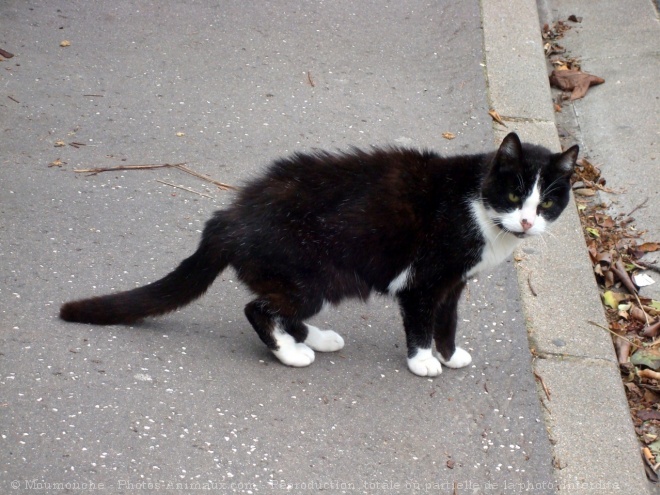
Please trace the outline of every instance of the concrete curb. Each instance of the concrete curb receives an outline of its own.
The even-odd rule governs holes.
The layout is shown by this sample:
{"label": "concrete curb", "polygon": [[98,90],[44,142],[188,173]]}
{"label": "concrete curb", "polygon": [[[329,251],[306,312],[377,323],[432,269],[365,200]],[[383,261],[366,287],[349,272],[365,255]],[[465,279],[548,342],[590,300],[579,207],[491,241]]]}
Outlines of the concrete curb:
{"label": "concrete curb", "polygon": [[[555,227],[550,237],[525,244],[516,255],[520,290],[526,317],[530,346],[537,357],[534,361],[534,371],[550,392],[549,398],[540,384],[538,390],[554,455],[556,489],[578,493],[650,493],[652,486],[647,482],[609,333],[587,322],[591,321],[607,326],[585,247],[576,208],[570,206]],[[523,140],[538,143],[556,151],[560,149],[541,38],[537,3],[533,0],[516,0],[509,2],[482,0],[481,5],[490,104],[507,123],[507,128],[494,123],[497,142],[509,131],[517,131]]]}

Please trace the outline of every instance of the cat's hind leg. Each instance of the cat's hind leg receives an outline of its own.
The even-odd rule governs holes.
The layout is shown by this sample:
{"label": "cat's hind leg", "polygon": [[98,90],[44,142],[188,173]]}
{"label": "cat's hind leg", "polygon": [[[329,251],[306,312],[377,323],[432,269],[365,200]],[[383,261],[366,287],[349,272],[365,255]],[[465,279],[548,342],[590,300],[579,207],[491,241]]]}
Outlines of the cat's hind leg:
{"label": "cat's hind leg", "polygon": [[276,325],[273,335],[276,342],[277,348],[271,350],[273,353],[283,364],[294,367],[304,367],[309,365],[315,360],[315,354],[313,349],[304,342],[298,342],[292,334]]}
{"label": "cat's hind leg", "polygon": [[260,338],[279,360],[286,365],[296,367],[302,367],[310,365],[315,360],[314,345],[323,351],[332,347],[330,335],[315,328],[310,332],[309,327],[300,321],[300,317],[312,317],[315,312],[294,304],[291,299],[283,296],[270,295],[254,300],[245,307],[245,314]]}

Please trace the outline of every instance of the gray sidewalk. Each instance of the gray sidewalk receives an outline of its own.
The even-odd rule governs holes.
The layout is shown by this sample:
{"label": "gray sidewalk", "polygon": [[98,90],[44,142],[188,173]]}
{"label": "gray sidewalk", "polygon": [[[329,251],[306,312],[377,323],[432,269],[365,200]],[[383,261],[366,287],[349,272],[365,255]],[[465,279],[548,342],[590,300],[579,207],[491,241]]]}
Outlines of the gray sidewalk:
{"label": "gray sidewalk", "polygon": [[[585,322],[604,318],[574,210],[565,215],[551,238],[524,246],[517,259],[474,281],[461,308],[460,341],[474,353],[474,366],[426,381],[406,371],[403,332],[394,302],[376,297],[368,305],[346,304],[318,321],[343,334],[348,346],[338,353],[321,356],[307,369],[281,367],[261,346],[241,311],[250,298],[226,271],[202,300],[179,312],[132,328],[67,325],[55,318],[61,301],[156,280],[192,251],[209,213],[231,200],[231,194],[170,169],[78,175],[73,168],[186,162],[192,169],[233,185],[259,172],[270,160],[297,150],[393,143],[459,153],[491,149],[509,130],[518,130],[524,139],[559,149],[542,51],[537,6],[532,0],[439,3],[332,2],[304,4],[282,0],[253,8],[243,2],[142,2],[123,0],[111,4],[80,2],[12,2],[0,4],[0,47],[16,55],[0,63],[0,121],[3,133],[0,202],[0,321],[2,348],[0,356],[0,491],[52,490],[55,483],[77,494],[101,487],[109,493],[187,493],[199,489],[228,492],[429,493],[644,493],[648,490],[608,335]],[[487,112],[493,107],[507,120],[507,130],[493,125]],[[552,393],[550,402],[535,381],[534,370]],[[530,273],[538,296],[531,296],[526,284]],[[209,197],[174,188],[157,180],[183,186]],[[599,105],[594,91],[583,104]],[[456,134],[454,141],[441,138],[443,131]]]}
{"label": "gray sidewalk", "polygon": [[[644,478],[639,445],[635,437],[610,337],[602,330],[587,324],[589,319],[606,326],[575,210],[563,217],[553,240],[523,247],[520,253],[519,281],[527,318],[531,346],[538,356],[533,366],[551,393],[550,400],[543,390],[539,392],[546,414],[546,422],[552,443],[558,484],[566,486],[576,483],[582,493],[644,493],[657,490]],[[564,127],[570,118],[575,137],[569,144],[580,143],[582,153],[601,165],[609,186],[627,193],[613,198],[615,210],[628,212],[645,196],[649,196],[649,207],[636,214],[639,228],[649,230],[649,239],[658,238],[658,143],[658,84],[660,69],[657,52],[659,36],[657,13],[650,1],[640,0],[626,2],[540,1],[541,24],[565,19],[572,14],[583,18],[582,23],[567,32],[561,44],[583,61],[583,70],[605,78],[606,83],[570,105],[557,117],[553,111],[547,84],[548,70],[539,51],[507,71],[509,79],[500,83],[497,78],[503,71],[496,71],[494,96],[500,87],[510,90],[507,96],[521,105],[499,110],[512,127],[521,129],[556,148],[560,145],[554,127],[556,116]],[[536,88],[543,87],[546,95],[533,94],[531,109],[528,91],[520,93],[519,74],[530,79],[530,73],[537,74]],[[521,22],[518,27],[527,26],[530,39],[536,34],[534,23]],[[495,16],[484,10],[485,27]],[[645,290],[647,296],[657,295],[657,286]],[[492,104],[507,103],[506,98],[496,98]],[[511,51],[516,52],[522,45],[519,41]],[[532,279],[535,296],[529,288]]]}
{"label": "gray sidewalk", "polygon": [[[617,209],[630,211],[643,195],[649,195],[649,207],[636,215],[641,229],[648,229],[651,238],[657,238],[658,220],[658,167],[657,163],[659,63],[657,53],[659,34],[657,13],[650,2],[641,0],[627,2],[539,1],[541,20],[539,24],[534,2],[513,2],[505,12],[500,2],[483,2],[486,55],[495,52],[487,61],[491,102],[511,128],[551,148],[560,149],[547,77],[549,71],[536,41],[538,26],[575,15],[582,17],[583,23],[568,32],[562,42],[572,54],[582,59],[584,70],[606,78],[606,83],[563,112],[575,115],[576,139],[583,153],[603,164],[609,187],[625,189],[627,193],[617,198]],[[535,353],[534,369],[551,394],[550,399],[539,386],[539,396],[544,405],[546,424],[551,439],[558,485],[578,493],[643,493],[656,490],[645,478],[641,459],[610,338],[606,332],[586,323],[590,320],[606,326],[576,211],[572,210],[562,218],[551,239],[524,246],[519,253],[519,283],[527,321],[531,347]],[[518,19],[514,34],[506,33],[507,19]]]}

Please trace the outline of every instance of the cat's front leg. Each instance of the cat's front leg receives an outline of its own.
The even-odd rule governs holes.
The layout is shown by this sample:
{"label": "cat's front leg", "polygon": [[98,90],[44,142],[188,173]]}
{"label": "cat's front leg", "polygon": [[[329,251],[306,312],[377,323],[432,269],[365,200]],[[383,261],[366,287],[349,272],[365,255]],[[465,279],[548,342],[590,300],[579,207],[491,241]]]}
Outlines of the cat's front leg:
{"label": "cat's front leg", "polygon": [[340,350],[344,347],[344,340],[339,334],[332,330],[322,330],[312,325],[304,324],[307,330],[307,335],[303,342],[314,350],[321,352],[332,352]]}
{"label": "cat's front leg", "polygon": [[442,367],[440,362],[432,353],[433,331],[433,321],[434,305],[432,300],[420,291],[402,291],[398,296],[401,312],[403,319],[408,352],[407,364],[410,371],[419,376],[435,377],[442,373]]}
{"label": "cat's front leg", "polygon": [[465,284],[462,282],[443,297],[436,306],[434,322],[434,338],[439,359],[442,364],[451,368],[461,368],[469,365],[472,361],[471,355],[463,349],[455,345],[455,340],[457,324],[457,308],[460,297]]}

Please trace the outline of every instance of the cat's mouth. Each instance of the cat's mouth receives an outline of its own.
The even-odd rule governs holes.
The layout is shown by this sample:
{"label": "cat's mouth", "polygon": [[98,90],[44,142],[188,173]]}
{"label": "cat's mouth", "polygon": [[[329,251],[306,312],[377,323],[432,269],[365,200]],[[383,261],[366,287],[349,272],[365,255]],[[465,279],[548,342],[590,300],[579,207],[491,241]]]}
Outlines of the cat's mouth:
{"label": "cat's mouth", "polygon": [[513,231],[505,227],[501,222],[501,221],[497,219],[493,221],[494,223],[498,228],[506,233],[512,234],[518,238],[523,239],[531,236],[532,235],[527,232],[519,232]]}

